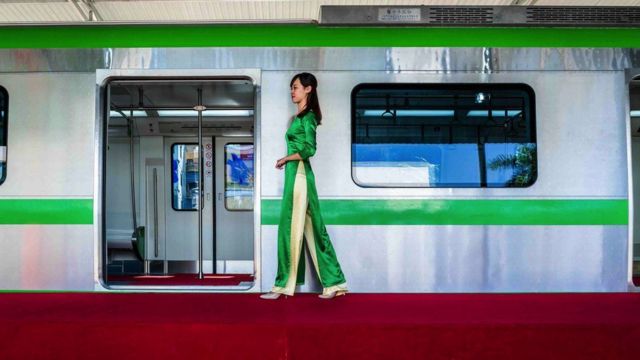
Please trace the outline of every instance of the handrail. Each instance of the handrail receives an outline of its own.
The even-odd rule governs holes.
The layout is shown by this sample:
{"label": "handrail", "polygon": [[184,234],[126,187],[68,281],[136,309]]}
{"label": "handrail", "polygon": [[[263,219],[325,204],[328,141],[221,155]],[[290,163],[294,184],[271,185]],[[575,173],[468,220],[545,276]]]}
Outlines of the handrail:
{"label": "handrail", "polygon": [[153,168],[153,188],[154,210],[154,254],[156,258],[159,256],[159,252],[158,221],[158,201],[157,196],[158,187],[157,168]]}

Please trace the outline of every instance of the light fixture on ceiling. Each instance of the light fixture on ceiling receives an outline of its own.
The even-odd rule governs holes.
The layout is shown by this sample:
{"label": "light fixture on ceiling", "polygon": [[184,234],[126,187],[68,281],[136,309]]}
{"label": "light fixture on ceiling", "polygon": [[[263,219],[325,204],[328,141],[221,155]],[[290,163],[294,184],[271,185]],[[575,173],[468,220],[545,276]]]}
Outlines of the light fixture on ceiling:
{"label": "light fixture on ceiling", "polygon": [[480,92],[476,94],[476,97],[475,102],[478,104],[484,103],[490,99],[490,94],[482,93],[484,92]]}
{"label": "light fixture on ceiling", "polygon": [[[253,110],[206,110],[202,111],[203,117],[247,117],[255,115]],[[158,110],[157,113],[159,117],[197,117],[197,111],[193,110]],[[142,110],[133,110],[133,117],[148,117],[147,111]],[[110,117],[122,117],[121,113],[117,111],[110,111]],[[128,115],[129,111],[127,110],[123,112]]]}
{"label": "light fixture on ceiling", "polygon": [[[253,110],[235,110],[232,109],[228,110],[205,110],[201,112],[204,117],[244,117],[253,116],[254,112]],[[194,117],[198,115],[198,112],[193,110],[158,110],[157,112],[160,117]]]}
{"label": "light fixture on ceiling", "polygon": [[[147,115],[146,111],[140,110],[134,110],[133,113],[133,117],[147,117]],[[110,117],[123,117],[123,115],[118,111],[112,111],[114,110],[110,111]],[[127,115],[129,115],[130,112],[127,110],[128,111],[122,111]]]}

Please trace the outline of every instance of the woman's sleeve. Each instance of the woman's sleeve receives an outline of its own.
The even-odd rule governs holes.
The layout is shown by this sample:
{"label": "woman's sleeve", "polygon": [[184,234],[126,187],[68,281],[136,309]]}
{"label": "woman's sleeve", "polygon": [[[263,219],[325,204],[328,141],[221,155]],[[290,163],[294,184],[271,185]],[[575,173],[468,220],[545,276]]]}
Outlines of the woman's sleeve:
{"label": "woman's sleeve", "polygon": [[309,112],[304,117],[302,122],[304,129],[305,136],[305,140],[302,148],[299,152],[300,157],[304,160],[314,155],[316,151],[316,133],[317,123],[315,118],[315,114]]}

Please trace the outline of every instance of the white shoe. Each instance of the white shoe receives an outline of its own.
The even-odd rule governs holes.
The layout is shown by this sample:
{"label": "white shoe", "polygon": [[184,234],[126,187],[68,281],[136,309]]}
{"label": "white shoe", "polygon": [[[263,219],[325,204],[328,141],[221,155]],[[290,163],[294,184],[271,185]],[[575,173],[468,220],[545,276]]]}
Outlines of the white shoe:
{"label": "white shoe", "polygon": [[342,290],[337,290],[335,291],[334,291],[325,295],[326,294],[320,294],[318,297],[322,299],[331,299],[338,296],[344,296],[346,293],[346,291]]}
{"label": "white shoe", "polygon": [[[271,292],[260,295],[261,300],[262,299],[271,300],[275,300],[279,298],[283,294],[275,292]],[[286,299],[286,294],[285,297]]]}

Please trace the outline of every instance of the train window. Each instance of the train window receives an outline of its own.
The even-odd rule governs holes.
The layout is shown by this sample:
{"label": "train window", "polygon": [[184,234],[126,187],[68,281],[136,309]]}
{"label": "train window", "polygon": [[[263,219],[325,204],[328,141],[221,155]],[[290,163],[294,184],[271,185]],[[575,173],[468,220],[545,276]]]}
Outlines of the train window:
{"label": "train window", "polygon": [[0,185],[4,182],[6,178],[7,168],[7,144],[8,112],[8,95],[7,90],[0,86]]}
{"label": "train window", "polygon": [[533,184],[537,177],[534,92],[532,88],[523,84],[395,84],[359,84],[352,90],[352,178],[357,185],[365,187],[527,187]]}
{"label": "train window", "polygon": [[197,206],[200,187],[199,184],[199,157],[197,144],[181,144],[177,143],[172,145],[171,155],[172,177],[172,206],[174,210],[181,211],[197,211]]}
{"label": "train window", "polygon": [[253,210],[254,169],[254,148],[253,144],[243,143],[227,143],[225,147],[225,208],[230,211],[240,211]]}

